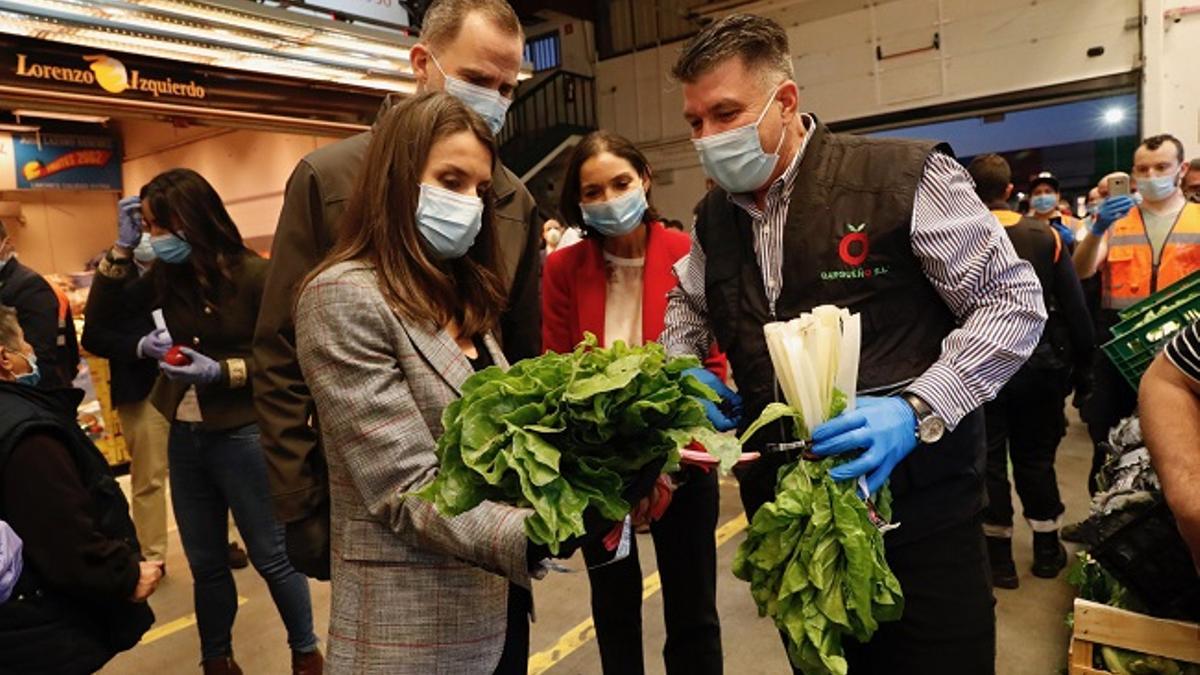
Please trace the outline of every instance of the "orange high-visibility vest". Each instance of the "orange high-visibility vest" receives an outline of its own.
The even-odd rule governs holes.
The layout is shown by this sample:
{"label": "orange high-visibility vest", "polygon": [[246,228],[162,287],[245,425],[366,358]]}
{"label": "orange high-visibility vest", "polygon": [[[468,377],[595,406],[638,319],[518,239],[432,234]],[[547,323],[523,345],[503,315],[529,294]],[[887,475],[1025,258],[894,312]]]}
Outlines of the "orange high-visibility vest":
{"label": "orange high-visibility vest", "polygon": [[1172,284],[1200,268],[1200,204],[1188,202],[1182,209],[1175,222],[1156,263],[1139,207],[1135,207],[1123,218],[1115,223],[1110,231],[1109,248],[1104,271],[1104,307],[1108,309],[1123,309]]}

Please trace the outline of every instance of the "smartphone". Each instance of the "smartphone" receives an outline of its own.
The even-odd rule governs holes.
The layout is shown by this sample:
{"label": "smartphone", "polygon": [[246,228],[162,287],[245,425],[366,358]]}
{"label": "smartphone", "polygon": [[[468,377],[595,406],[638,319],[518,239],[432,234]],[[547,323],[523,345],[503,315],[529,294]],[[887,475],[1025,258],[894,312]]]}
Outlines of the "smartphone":
{"label": "smartphone", "polygon": [[1109,196],[1128,196],[1130,193],[1130,177],[1126,174],[1120,173],[1109,177],[1107,183]]}

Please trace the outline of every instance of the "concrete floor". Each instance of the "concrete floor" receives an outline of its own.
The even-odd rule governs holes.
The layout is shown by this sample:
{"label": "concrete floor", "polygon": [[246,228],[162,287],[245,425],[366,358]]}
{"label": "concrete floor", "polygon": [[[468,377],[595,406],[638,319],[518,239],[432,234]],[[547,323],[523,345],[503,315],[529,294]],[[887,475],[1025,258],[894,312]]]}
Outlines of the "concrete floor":
{"label": "concrete floor", "polygon": [[[1023,522],[1018,522],[1014,546],[1021,587],[1014,591],[997,590],[998,675],[1052,675],[1064,668],[1069,634],[1064,621],[1074,595],[1061,574],[1055,581],[1031,577],[1031,534]],[[768,619],[759,619],[746,585],[728,572],[736,547],[745,535],[735,482],[725,480],[721,489],[721,516],[718,596],[722,625],[726,672],[741,675],[788,673],[785,653]],[[539,618],[532,631],[530,673],[555,675],[600,674],[598,651],[591,636],[586,575],[556,574],[535,586]],[[142,645],[116,658],[101,672],[111,675],[198,672],[199,647],[192,611],[191,579],[173,525],[168,558],[169,575],[151,601],[159,620]],[[242,604],[234,630],[235,656],[247,674],[289,673],[289,659],[284,630],[264,584],[252,568],[235,572]],[[1072,409],[1071,427],[1058,455],[1059,482],[1067,509],[1066,522],[1074,522],[1087,512],[1085,481],[1091,454],[1090,442]],[[651,539],[645,535],[639,543],[646,580],[644,613],[647,674],[664,673],[660,655],[664,637],[661,600],[654,571]],[[317,635],[325,636],[328,624],[329,584],[311,583]]]}

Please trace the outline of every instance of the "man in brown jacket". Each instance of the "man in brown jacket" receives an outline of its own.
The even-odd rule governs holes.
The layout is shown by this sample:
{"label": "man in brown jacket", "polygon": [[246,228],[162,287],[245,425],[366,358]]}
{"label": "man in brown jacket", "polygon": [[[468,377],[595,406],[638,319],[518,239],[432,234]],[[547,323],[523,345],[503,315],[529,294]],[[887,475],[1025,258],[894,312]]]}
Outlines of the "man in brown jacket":
{"label": "man in brown jacket", "polygon": [[[288,553],[297,569],[317,578],[329,578],[328,491],[325,464],[316,427],[312,398],[297,362],[292,309],[298,282],[326,255],[336,239],[335,229],[361,172],[371,135],[369,131],[316,150],[301,160],[289,180],[272,250],[272,261],[254,339],[255,370],[253,388],[276,514],[287,526]],[[425,14],[420,43],[413,46],[410,57],[420,90],[444,90],[463,100],[496,128],[515,92],[525,38],[514,10],[503,0],[437,0]],[[512,362],[540,354],[539,255],[541,224],[533,199],[517,176],[499,164],[493,177],[497,225],[510,301],[500,327],[505,356]]]}

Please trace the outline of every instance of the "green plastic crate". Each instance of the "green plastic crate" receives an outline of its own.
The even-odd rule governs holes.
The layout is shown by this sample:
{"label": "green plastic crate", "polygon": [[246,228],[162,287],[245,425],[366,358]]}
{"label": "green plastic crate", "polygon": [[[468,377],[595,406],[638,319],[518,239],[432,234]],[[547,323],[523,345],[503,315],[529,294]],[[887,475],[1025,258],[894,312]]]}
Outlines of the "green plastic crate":
{"label": "green plastic crate", "polygon": [[[1200,284],[1194,284],[1193,275],[1165,290],[1156,306],[1146,306],[1137,315],[1125,320],[1113,327],[1114,338],[1102,346],[1103,350],[1129,384],[1136,390],[1142,376],[1158,353],[1175,334],[1200,318]],[[1192,283],[1182,291],[1171,292],[1177,285]],[[1146,321],[1152,311],[1162,311],[1160,315]],[[1165,311],[1160,310],[1155,307],[1171,307]]]}
{"label": "green plastic crate", "polygon": [[1193,294],[1200,293],[1200,270],[1192,273],[1168,287],[1157,292],[1129,307],[1118,311],[1118,315],[1123,323],[1132,318],[1145,314],[1149,311],[1167,302],[1172,298],[1184,294]]}

